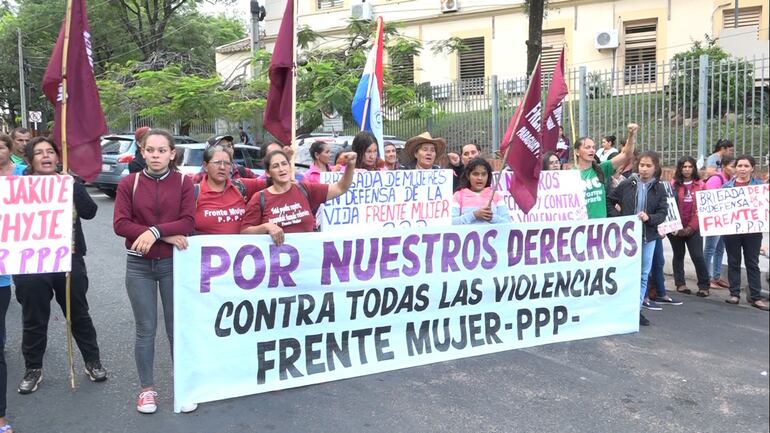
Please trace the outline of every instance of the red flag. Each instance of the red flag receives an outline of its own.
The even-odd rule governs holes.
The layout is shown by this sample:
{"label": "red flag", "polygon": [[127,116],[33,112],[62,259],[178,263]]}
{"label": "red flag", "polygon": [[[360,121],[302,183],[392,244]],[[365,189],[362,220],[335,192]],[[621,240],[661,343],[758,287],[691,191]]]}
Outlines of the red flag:
{"label": "red flag", "polygon": [[284,144],[292,144],[292,114],[294,101],[292,82],[293,78],[294,46],[294,0],[289,0],[287,3],[272,55],[269,70],[270,87],[269,87],[265,109],[263,127]]}
{"label": "red flag", "polygon": [[62,125],[62,100],[63,60],[66,19],[62,26],[43,78],[42,89],[49,101],[55,106],[54,137],[57,146],[61,146],[62,135],[65,131],[69,167],[75,174],[88,181],[94,180],[101,170],[102,160],[100,141],[102,136],[108,132],[93,72],[92,47],[86,9],[85,0],[72,0],[71,15],[66,64],[67,91],[66,108],[67,106],[66,125]]}
{"label": "red flag", "polygon": [[552,151],[556,151],[559,138],[559,126],[561,125],[562,113],[562,102],[564,98],[568,93],[568,89],[564,74],[564,48],[563,48],[555,68],[549,88],[546,100],[544,115],[541,129],[542,133],[542,146],[543,152]]}
{"label": "red flag", "polygon": [[511,194],[518,206],[527,214],[536,204],[539,179],[541,168],[541,146],[540,139],[541,111],[541,69],[539,61],[534,72],[524,101],[517,109],[510,122],[502,143],[509,147],[506,160],[513,173],[510,186]]}

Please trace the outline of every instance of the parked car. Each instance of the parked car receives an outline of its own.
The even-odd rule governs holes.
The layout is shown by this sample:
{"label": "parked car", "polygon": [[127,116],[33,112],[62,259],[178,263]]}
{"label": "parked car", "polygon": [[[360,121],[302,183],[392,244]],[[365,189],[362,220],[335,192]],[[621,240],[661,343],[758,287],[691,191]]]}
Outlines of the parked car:
{"label": "parked car", "polygon": [[[100,190],[110,197],[115,198],[117,187],[121,179],[129,174],[128,168],[128,164],[134,159],[138,145],[133,134],[119,134],[103,136],[101,144],[102,158],[102,167],[101,172],[92,184]],[[188,143],[195,143],[199,140],[186,136],[174,136],[175,143],[179,144]]]}
{"label": "parked car", "polygon": [[[178,144],[176,147],[176,161],[178,169],[184,174],[192,176],[200,171],[203,163],[203,157],[207,144],[205,143],[194,143],[190,144]],[[234,151],[233,160],[237,163],[252,170],[255,174],[259,175],[264,172],[261,167],[261,157],[260,148],[256,146],[247,145],[236,143],[234,146]]]}
{"label": "parked car", "polygon": [[[332,156],[332,164],[334,163],[338,154],[352,150],[352,142],[355,136],[335,136],[331,134],[324,134],[314,133],[299,136],[297,142],[297,149],[295,155],[295,164],[297,171],[301,173],[307,170],[312,163],[312,159],[309,153],[310,146],[316,141],[324,141],[330,145]],[[392,136],[384,135],[384,141],[390,141],[396,146],[399,157],[404,146],[405,141]]]}

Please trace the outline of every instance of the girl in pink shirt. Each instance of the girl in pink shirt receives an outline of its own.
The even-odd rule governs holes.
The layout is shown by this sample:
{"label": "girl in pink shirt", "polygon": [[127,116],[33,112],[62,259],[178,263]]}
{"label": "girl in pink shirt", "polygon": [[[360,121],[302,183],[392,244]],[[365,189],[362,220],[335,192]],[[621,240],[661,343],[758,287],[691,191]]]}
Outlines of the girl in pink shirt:
{"label": "girl in pink shirt", "polygon": [[492,178],[492,169],[489,163],[480,157],[470,161],[466,167],[460,179],[460,189],[453,195],[452,214],[452,223],[456,225],[461,224],[479,224],[488,223],[497,224],[510,222],[510,217],[507,206],[499,194],[495,194],[494,190],[490,187]]}

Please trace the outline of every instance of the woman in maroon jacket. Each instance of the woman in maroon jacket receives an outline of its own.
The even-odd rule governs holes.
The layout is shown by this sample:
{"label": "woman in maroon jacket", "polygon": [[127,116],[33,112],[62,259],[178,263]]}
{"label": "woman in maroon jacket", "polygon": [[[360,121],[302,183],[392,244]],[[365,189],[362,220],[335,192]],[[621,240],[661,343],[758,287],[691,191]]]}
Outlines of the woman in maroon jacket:
{"label": "woman in maroon jacket", "polygon": [[696,269],[698,290],[697,295],[701,297],[709,296],[709,276],[703,253],[703,240],[699,232],[698,215],[696,201],[696,192],[706,188],[699,178],[695,159],[690,156],[684,156],[678,160],[674,176],[671,182],[674,191],[678,209],[682,223],[683,229],[667,235],[674,251],[672,263],[675,282],[678,293],[690,294],[691,290],[686,287],[684,271],[685,246]]}
{"label": "woman in maroon jacket", "polygon": [[[117,235],[124,237],[127,250],[126,287],[134,315],[136,328],[135,359],[142,389],[137,400],[137,410],[142,413],[153,413],[157,410],[153,373],[155,335],[157,327],[157,298],[159,292],[162,303],[166,333],[173,353],[173,246],[183,250],[187,247],[186,236],[193,231],[194,225],[195,204],[192,181],[177,171],[174,164],[175,150],[173,137],[167,131],[152,129],[142,139],[142,152],[146,162],[146,169],[123,179],[118,186],[114,215],[114,230]],[[182,408],[183,413],[195,410],[197,405]]]}

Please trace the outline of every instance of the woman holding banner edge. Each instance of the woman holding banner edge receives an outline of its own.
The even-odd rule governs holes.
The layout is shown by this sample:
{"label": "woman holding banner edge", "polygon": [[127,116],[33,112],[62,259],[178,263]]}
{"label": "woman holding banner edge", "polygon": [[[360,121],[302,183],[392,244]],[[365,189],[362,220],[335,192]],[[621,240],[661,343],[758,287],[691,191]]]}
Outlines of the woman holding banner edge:
{"label": "woman holding banner edge", "polygon": [[[154,364],[155,338],[157,327],[157,301],[160,294],[166,331],[173,359],[173,248],[186,249],[187,243],[186,236],[194,230],[195,204],[192,180],[175,170],[175,148],[173,136],[165,130],[152,129],[142,137],[142,152],[146,162],[145,169],[122,179],[118,187],[114,209],[113,226],[116,235],[124,237],[127,250],[126,271],[126,291],[132,307],[136,330],[134,353],[141,388],[136,401],[136,411],[147,414],[154,413],[157,409],[153,370]],[[197,410],[197,404],[181,406],[182,413]]]}
{"label": "woman holding banner edge", "polygon": [[[352,184],[357,158],[356,152],[348,152],[342,155],[345,159],[345,172],[336,184],[295,183],[291,174],[291,165],[286,154],[281,151],[274,151],[265,156],[265,175],[273,182],[271,186],[253,195],[248,204],[241,225],[240,234],[269,234],[277,246],[283,244],[285,233],[313,232],[316,225],[315,212],[322,203],[346,193]],[[282,211],[289,208],[288,212]]]}
{"label": "woman holding banner edge", "polygon": [[616,169],[624,165],[629,159],[633,158],[638,125],[631,122],[628,126],[628,135],[627,142],[622,151],[610,160],[598,164],[593,160],[596,153],[596,147],[594,141],[586,136],[575,141],[574,148],[576,163],[574,169],[578,169],[584,183],[586,207],[588,218],[607,218],[607,187]]}
{"label": "woman holding banner edge", "polygon": [[[754,307],[764,311],[770,310],[770,305],[761,297],[761,276],[758,263],[762,240],[762,233],[740,233],[742,234],[724,235],[723,237],[728,259],[728,274],[730,297],[724,301],[734,305],[739,303],[741,287],[741,261],[742,257],[745,264],[749,289],[749,303]],[[742,155],[735,159],[735,177],[724,184],[721,188],[731,188],[762,184],[761,180],[753,177],[754,168],[756,164],[755,159],[749,155]]]}
{"label": "woman holding banner edge", "polygon": [[680,158],[677,162],[674,177],[671,182],[681,220],[684,228],[673,233],[667,235],[673,250],[673,257],[672,264],[676,289],[678,293],[690,294],[691,290],[685,286],[684,262],[685,248],[688,250],[690,258],[696,269],[698,291],[696,296],[703,297],[709,296],[709,276],[703,254],[703,239],[700,234],[699,228],[696,196],[697,192],[705,188],[699,177],[695,159],[688,155]]}

